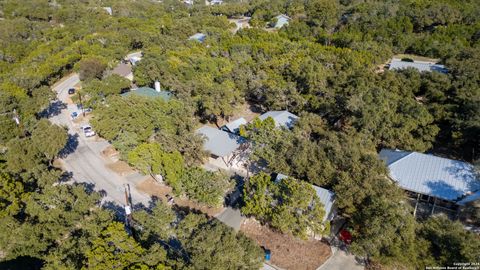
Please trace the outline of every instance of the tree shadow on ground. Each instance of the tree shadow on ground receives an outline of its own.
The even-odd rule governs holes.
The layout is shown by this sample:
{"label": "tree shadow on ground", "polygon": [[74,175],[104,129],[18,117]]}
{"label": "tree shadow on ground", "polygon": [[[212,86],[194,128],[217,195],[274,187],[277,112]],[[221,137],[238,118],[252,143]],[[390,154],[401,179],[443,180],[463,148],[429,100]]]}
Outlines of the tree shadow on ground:
{"label": "tree shadow on ground", "polygon": [[22,256],[11,260],[0,262],[0,269],[7,270],[15,270],[19,269],[26,270],[41,270],[45,262],[40,259],[28,256]]}
{"label": "tree shadow on ground", "polygon": [[77,134],[71,134],[69,133],[68,135],[67,142],[65,146],[59,153],[59,157],[64,158],[73,153],[77,148],[79,144],[78,137],[80,136],[76,133]]}
{"label": "tree shadow on ground", "polygon": [[39,113],[39,117],[43,117],[47,118],[59,115],[60,114],[62,110],[67,108],[67,104],[59,100],[54,100],[56,101],[51,102],[49,106],[46,109]]}

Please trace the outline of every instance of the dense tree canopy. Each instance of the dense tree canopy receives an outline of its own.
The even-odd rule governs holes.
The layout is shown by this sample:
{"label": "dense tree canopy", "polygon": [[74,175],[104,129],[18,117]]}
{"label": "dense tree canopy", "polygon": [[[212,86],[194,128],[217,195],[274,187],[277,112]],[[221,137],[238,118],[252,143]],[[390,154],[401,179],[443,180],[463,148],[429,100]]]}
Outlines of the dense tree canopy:
{"label": "dense tree canopy", "polygon": [[[251,161],[268,173],[284,173],[296,179],[273,185],[266,173],[254,176],[246,186],[244,212],[263,218],[279,230],[301,234],[310,221],[320,217],[320,211],[308,212],[304,206],[310,195],[309,183],[332,189],[341,215],[348,219],[354,234],[353,250],[376,263],[397,267],[418,268],[429,265],[473,261],[478,257],[478,238],[467,232],[458,224],[436,217],[423,222],[414,220],[399,188],[388,180],[385,166],[377,157],[378,150],[385,147],[433,153],[470,162],[480,158],[480,6],[476,0],[376,0],[370,1],[284,0],[226,1],[223,5],[207,6],[197,0],[191,8],[176,0],[97,1],[26,1],[4,0],[0,5],[0,261],[29,256],[40,259],[46,269],[108,268],[115,266],[143,269],[196,268],[200,269],[257,268],[261,261],[261,251],[243,236],[198,215],[181,216],[164,205],[135,214],[137,235],[128,236],[110,212],[99,207],[100,196],[83,185],[65,185],[60,182],[69,178],[53,166],[53,162],[67,142],[66,130],[43,119],[54,96],[49,86],[65,74],[75,71],[81,75],[83,102],[94,109],[91,123],[99,135],[111,142],[121,155],[145,173],[161,173],[177,191],[209,205],[218,205],[231,184],[225,175],[207,172],[198,167],[205,157],[202,138],[194,133],[200,121],[221,124],[247,105],[254,111],[288,110],[302,117],[291,131],[274,128],[272,120],[255,120],[241,131],[250,141],[253,151]],[[129,51],[143,51],[143,60],[133,67],[136,86],[150,86],[157,80],[175,96],[170,101],[118,95],[131,83],[117,76],[105,76]],[[385,70],[385,65],[394,54],[406,54],[429,57],[447,66],[448,73]],[[289,25],[277,31],[263,30],[279,13],[291,17]],[[250,27],[232,34],[235,27],[226,18],[251,16]],[[208,35],[203,43],[187,40],[196,31]],[[268,207],[279,198],[286,199],[275,208]],[[111,6],[113,15],[106,13],[102,6]]]}
{"label": "dense tree canopy", "polygon": [[244,198],[245,204],[242,208],[242,212],[247,215],[253,215],[262,221],[268,223],[273,227],[285,233],[291,233],[297,236],[306,237],[309,231],[317,234],[321,234],[324,228],[323,224],[323,217],[326,215],[324,209],[312,186],[305,182],[290,178],[283,179],[276,184],[266,173],[261,173],[250,178],[244,189]]}

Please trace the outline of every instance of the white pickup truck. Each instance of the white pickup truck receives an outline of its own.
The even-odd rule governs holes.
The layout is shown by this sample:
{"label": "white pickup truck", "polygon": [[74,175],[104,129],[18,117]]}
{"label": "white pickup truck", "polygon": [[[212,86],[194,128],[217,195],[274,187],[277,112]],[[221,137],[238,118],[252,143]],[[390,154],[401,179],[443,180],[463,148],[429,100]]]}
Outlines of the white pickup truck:
{"label": "white pickup truck", "polygon": [[95,131],[93,131],[92,127],[89,125],[84,125],[79,128],[84,132],[84,133],[86,137],[91,137],[96,135]]}

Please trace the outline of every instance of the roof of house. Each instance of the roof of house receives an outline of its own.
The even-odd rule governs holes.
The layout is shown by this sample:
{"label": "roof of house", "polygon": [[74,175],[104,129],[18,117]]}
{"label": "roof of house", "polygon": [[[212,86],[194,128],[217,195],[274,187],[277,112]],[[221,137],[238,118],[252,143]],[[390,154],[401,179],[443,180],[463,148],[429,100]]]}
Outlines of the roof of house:
{"label": "roof of house", "polygon": [[416,152],[412,152],[396,150],[384,149],[379,153],[381,159],[385,161],[390,171],[390,177],[394,180],[404,189],[418,193],[432,196],[450,201],[458,201],[470,194],[480,190],[480,181],[476,176],[472,165],[468,163]]}
{"label": "roof of house", "polygon": [[240,126],[243,125],[247,124],[247,122],[245,118],[242,117],[240,118],[230,122],[223,126],[225,127],[231,132],[235,133],[238,132]]}
{"label": "roof of house", "polygon": [[209,126],[203,126],[196,131],[197,134],[205,135],[206,139],[204,145],[204,149],[208,151],[212,154],[216,156],[221,157],[227,156],[239,148],[242,143],[246,140],[244,138],[231,133],[226,132]]}
{"label": "roof of house", "polygon": [[169,101],[172,97],[172,93],[168,91],[161,91],[159,92],[152,88],[148,87],[141,87],[137,89],[133,89],[130,91],[122,94],[122,96],[125,96],[136,95],[151,98],[161,98],[165,100],[165,101]]}
{"label": "roof of house", "polygon": [[[329,190],[313,185],[311,185],[314,189],[318,198],[323,205],[324,206],[325,214],[323,221],[327,220],[331,215],[330,215],[332,211],[334,202],[335,202],[335,193]],[[274,182],[278,184],[281,180],[288,178],[288,176],[280,173],[278,173]]]}
{"label": "roof of house", "polygon": [[329,190],[313,185],[312,186],[316,192],[316,193],[319,198],[320,202],[324,205],[325,215],[323,219],[323,221],[324,221],[329,218],[331,212],[335,201],[335,193]]}
{"label": "roof of house", "polygon": [[280,14],[275,17],[277,20],[274,27],[276,28],[280,28],[289,23],[289,21],[291,18],[284,14]]}
{"label": "roof of house", "polygon": [[206,38],[207,37],[206,34],[201,33],[197,33],[193,35],[188,38],[188,40],[195,40],[201,42],[203,42]]}
{"label": "roof of house", "polygon": [[283,127],[292,128],[299,117],[285,110],[283,111],[269,111],[259,116],[259,119],[264,120],[269,117],[271,117],[275,122],[275,126],[278,127],[282,126]]}
{"label": "roof of house", "polygon": [[418,61],[410,62],[400,60],[402,59],[397,59],[393,58],[390,64],[389,70],[397,70],[409,68],[414,68],[421,72],[426,71],[430,72],[431,71],[435,71],[443,73],[447,73],[448,71],[445,67],[444,65],[441,65],[430,62]]}
{"label": "roof of house", "polygon": [[125,77],[131,74],[132,73],[132,69],[130,65],[123,63],[119,63],[111,72],[111,74],[116,74],[120,76]]}
{"label": "roof of house", "polygon": [[110,15],[114,14],[113,13],[112,8],[110,7],[103,7],[104,10]]}

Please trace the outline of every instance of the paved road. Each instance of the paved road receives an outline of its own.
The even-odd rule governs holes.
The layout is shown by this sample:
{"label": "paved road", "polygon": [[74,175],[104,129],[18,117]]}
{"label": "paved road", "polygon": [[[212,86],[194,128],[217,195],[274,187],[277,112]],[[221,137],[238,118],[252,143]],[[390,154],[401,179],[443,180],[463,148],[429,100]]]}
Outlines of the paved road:
{"label": "paved road", "polygon": [[141,193],[135,189],[135,181],[129,178],[123,177],[115,173],[107,167],[108,161],[101,156],[101,151],[108,147],[109,143],[103,139],[95,138],[86,138],[79,128],[83,124],[76,124],[71,121],[70,113],[78,110],[74,104],[67,105],[67,102],[69,98],[68,89],[73,87],[80,82],[79,78],[77,74],[72,74],[66,78],[60,83],[54,86],[52,90],[56,92],[58,100],[65,105],[58,114],[50,117],[51,122],[68,127],[68,132],[70,136],[71,140],[69,144],[73,151],[66,156],[63,160],[66,170],[72,173],[72,179],[76,182],[84,182],[94,184],[97,191],[104,190],[106,193],[104,200],[111,201],[125,205],[124,184],[130,184],[131,195],[133,204],[142,203],[147,206],[151,196]]}
{"label": "paved road", "polygon": [[235,209],[231,207],[227,207],[224,211],[217,215],[216,218],[227,225],[231,227],[236,231],[239,231],[241,225],[245,217],[242,216],[239,209]]}
{"label": "paved road", "polygon": [[316,270],[346,270],[344,269],[353,270],[363,270],[364,266],[357,263],[357,262],[354,255],[348,254],[346,253],[342,250],[334,248],[333,255],[321,266]]}

